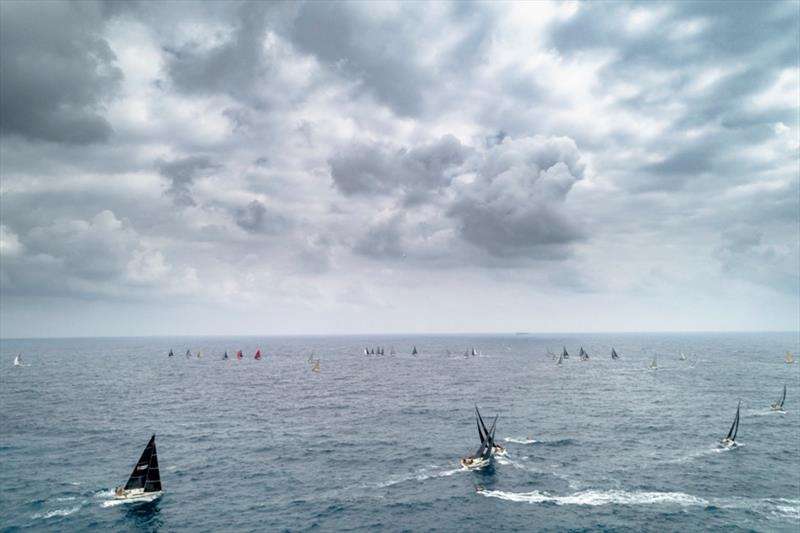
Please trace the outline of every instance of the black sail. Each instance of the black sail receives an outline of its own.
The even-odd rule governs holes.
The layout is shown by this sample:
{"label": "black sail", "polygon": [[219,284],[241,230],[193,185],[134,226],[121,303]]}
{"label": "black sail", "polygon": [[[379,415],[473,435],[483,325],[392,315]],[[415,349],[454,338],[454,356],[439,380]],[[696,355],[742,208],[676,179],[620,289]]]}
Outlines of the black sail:
{"label": "black sail", "polygon": [[740,401],[738,406],[737,404],[737,411],[734,420],[730,429],[725,439],[735,440],[736,434],[738,431],[738,427],[740,408]]}
{"label": "black sail", "polygon": [[144,493],[162,491],[161,485],[155,440],[155,435],[153,435],[145,448],[124,488],[125,490],[138,489],[144,489]]}
{"label": "black sail", "polygon": [[782,397],[779,404],[779,407],[782,408],[784,404],[786,396],[786,385],[784,385]]}

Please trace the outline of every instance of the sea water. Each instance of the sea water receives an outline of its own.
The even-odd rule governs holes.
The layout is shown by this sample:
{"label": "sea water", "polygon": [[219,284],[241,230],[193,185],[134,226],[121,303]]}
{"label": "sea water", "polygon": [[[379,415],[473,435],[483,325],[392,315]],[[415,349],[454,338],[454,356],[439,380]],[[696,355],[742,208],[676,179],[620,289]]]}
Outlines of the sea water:
{"label": "sea water", "polygon": [[[5,531],[70,531],[103,530],[223,531],[304,530],[397,531],[560,530],[679,531],[703,529],[797,531],[800,523],[800,364],[784,364],[784,352],[798,353],[798,334],[668,334],[145,338],[0,340],[0,530]],[[156,437],[164,495],[150,504],[113,501],[112,488],[124,484],[152,432]],[[496,437],[509,451],[490,469],[474,472],[459,468],[459,458],[475,452],[480,444],[473,411],[477,403],[486,421],[499,414]],[[742,400],[737,449],[718,448]],[[784,414],[771,411],[770,404],[779,398],[785,382],[788,389]],[[565,345],[572,355],[558,367],[547,350],[558,353]],[[384,346],[386,356],[364,356],[363,348]],[[582,345],[591,359],[582,363],[576,355]],[[320,360],[320,372],[312,372],[309,355]],[[23,367],[12,366],[15,354],[22,353]],[[265,358],[255,361],[252,354],[260,348]],[[612,345],[622,359],[609,359]],[[186,348],[203,356],[185,358]],[[478,356],[463,356],[474,345]],[[656,355],[658,370],[647,368]],[[244,361],[232,357],[241,348]],[[233,360],[220,360],[225,349]]]}

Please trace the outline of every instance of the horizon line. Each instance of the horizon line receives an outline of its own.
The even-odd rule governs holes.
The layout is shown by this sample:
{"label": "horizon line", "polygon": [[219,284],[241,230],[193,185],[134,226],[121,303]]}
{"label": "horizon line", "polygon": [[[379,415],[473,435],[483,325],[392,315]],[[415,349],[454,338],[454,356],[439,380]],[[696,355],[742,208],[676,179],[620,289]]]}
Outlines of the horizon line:
{"label": "horizon line", "polygon": [[182,334],[108,335],[46,336],[0,337],[0,342],[22,340],[101,339],[150,338],[183,338],[200,337],[207,338],[256,337],[361,337],[376,336],[380,337],[395,336],[403,337],[426,336],[530,336],[577,335],[628,335],[671,334],[761,334],[769,333],[794,334],[800,335],[800,330],[651,330],[644,331],[536,331],[472,332],[460,332],[392,333],[388,332],[378,333],[278,333],[214,334]]}

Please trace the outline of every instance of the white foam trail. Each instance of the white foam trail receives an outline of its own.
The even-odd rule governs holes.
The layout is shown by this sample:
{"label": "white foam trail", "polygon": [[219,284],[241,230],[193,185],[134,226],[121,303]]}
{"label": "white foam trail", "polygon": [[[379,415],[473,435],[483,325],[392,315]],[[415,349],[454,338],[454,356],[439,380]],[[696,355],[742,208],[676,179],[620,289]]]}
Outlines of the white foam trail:
{"label": "white foam trail", "polygon": [[705,506],[709,503],[701,498],[679,492],[644,492],[634,493],[616,490],[608,491],[587,490],[564,496],[551,495],[545,492],[535,491],[524,493],[515,493],[511,492],[479,490],[478,493],[488,497],[503,499],[510,501],[532,503],[554,503],[558,505],[581,505],[596,506],[612,504],[629,505],[664,504],[676,504],[684,506]]}
{"label": "white foam trail", "polygon": [[76,497],[72,496],[74,497],[64,497],[56,498],[56,501],[71,501],[76,499]]}
{"label": "white foam trail", "polygon": [[546,492],[535,491],[524,493],[480,489],[476,492],[482,496],[496,498],[514,502],[531,503],[553,503],[557,505],[576,505],[597,506],[613,504],[620,505],[653,505],[657,504],[676,505],[685,507],[698,506],[706,507],[711,505],[721,508],[747,510],[781,519],[800,520],[800,501],[782,498],[772,499],[723,498],[704,498],[680,492],[631,492],[616,490],[587,490],[561,496],[553,495]]}
{"label": "white foam trail", "polygon": [[37,519],[41,518],[44,519],[48,519],[54,517],[61,517],[70,515],[76,512],[80,509],[80,506],[76,506],[68,509],[58,509],[50,511],[46,513],[40,513],[32,515],[32,519]]}
{"label": "white foam trail", "polygon": [[508,437],[503,439],[506,442],[514,443],[519,444],[533,444],[538,442],[538,441],[534,439],[522,438]]}
{"label": "white foam trail", "polygon": [[465,467],[455,468],[456,469],[434,471],[432,472],[426,469],[422,469],[413,474],[409,474],[405,476],[390,479],[384,482],[379,483],[375,485],[379,488],[384,488],[413,480],[422,481],[429,479],[444,477],[448,477],[458,473],[468,471]]}

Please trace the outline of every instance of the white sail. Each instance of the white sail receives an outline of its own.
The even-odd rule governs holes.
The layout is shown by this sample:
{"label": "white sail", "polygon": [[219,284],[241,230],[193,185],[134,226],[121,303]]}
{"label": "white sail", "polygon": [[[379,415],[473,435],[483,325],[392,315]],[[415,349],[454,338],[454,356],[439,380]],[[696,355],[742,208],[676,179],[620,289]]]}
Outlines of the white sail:
{"label": "white sail", "polygon": [[21,357],[18,353],[17,357],[16,355],[13,362],[14,366],[22,366]]}
{"label": "white sail", "polygon": [[681,350],[679,359],[683,361],[687,360],[687,357],[683,351],[682,352]]}
{"label": "white sail", "polygon": [[657,367],[657,360],[656,356],[654,356],[649,365],[649,368],[654,369],[658,368]]}

